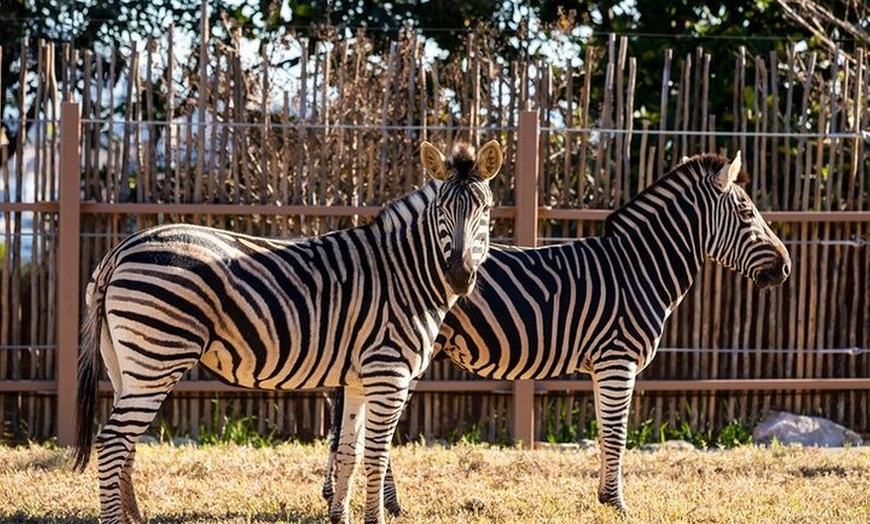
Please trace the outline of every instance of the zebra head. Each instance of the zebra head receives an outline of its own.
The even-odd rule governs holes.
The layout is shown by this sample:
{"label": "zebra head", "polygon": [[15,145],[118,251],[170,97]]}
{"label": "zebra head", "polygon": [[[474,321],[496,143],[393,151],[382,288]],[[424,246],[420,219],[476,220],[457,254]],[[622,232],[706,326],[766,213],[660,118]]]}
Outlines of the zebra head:
{"label": "zebra head", "polygon": [[710,258],[750,278],[761,289],[781,285],[789,275],[791,270],[791,259],[783,243],[770,228],[744,188],[746,177],[745,173],[741,173],[741,155],[739,151],[733,161],[724,165],[718,172],[712,175],[714,199],[712,219],[708,224],[710,228],[707,253]]}
{"label": "zebra head", "polygon": [[444,268],[447,283],[453,294],[461,296],[471,291],[475,282],[478,268],[488,254],[489,246],[490,209],[492,205],[492,195],[488,182],[499,170],[503,161],[501,147],[495,139],[484,145],[475,157],[474,148],[466,144],[457,144],[451,157],[447,158],[429,142],[423,142],[421,149],[421,159],[425,170],[432,178],[442,181],[435,196],[438,236],[444,259]]}

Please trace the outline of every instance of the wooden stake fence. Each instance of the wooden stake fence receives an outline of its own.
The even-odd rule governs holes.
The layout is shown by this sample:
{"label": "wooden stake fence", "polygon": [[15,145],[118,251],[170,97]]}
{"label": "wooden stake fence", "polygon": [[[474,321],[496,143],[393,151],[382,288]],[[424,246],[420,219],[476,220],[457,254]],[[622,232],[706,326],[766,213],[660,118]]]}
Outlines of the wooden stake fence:
{"label": "wooden stake fence", "polygon": [[[135,229],[160,222],[187,221],[275,237],[312,235],[370,220],[385,202],[421,183],[422,173],[414,167],[419,140],[428,139],[449,148],[454,140],[499,138],[505,146],[506,167],[495,183],[494,237],[526,246],[596,234],[607,215],[660,176],[674,158],[702,151],[744,151],[755,200],[791,250],[796,270],[784,289],[761,295],[745,279],[710,264],[668,323],[659,355],[637,383],[631,425],[652,419],[656,428],[686,420],[698,432],[738,420],[748,423],[772,408],[829,415],[859,431],[870,432],[870,249],[870,215],[867,190],[870,74],[862,51],[855,68],[791,51],[784,57],[735,55],[736,79],[731,112],[709,106],[711,57],[700,49],[684,58],[665,53],[658,122],[637,122],[636,81],[639,72],[626,39],[609,38],[605,50],[588,47],[583,65],[558,71],[541,63],[498,64],[482,40],[469,40],[475,56],[467,62],[424,64],[418,41],[408,38],[394,44],[374,71],[367,55],[345,41],[333,46],[300,46],[299,94],[282,93],[277,110],[267,92],[281,76],[245,72],[238,51],[222,54],[203,44],[196,53],[213,55],[213,72],[192,59],[184,78],[198,79],[187,93],[184,81],[158,85],[151,54],[104,57],[41,45],[38,69],[83,70],[84,91],[98,96],[61,104],[58,118],[50,81],[29,99],[22,93],[17,104],[36,104],[33,142],[17,137],[19,151],[32,150],[32,162],[21,155],[0,165],[2,254],[0,306],[0,422],[9,440],[57,437],[61,445],[71,443],[75,402],[75,354],[81,296],[92,266],[112,246]],[[478,380],[444,362],[435,362],[421,382],[403,421],[405,438],[448,438],[452,432],[478,432],[485,440],[514,440],[530,444],[558,428],[579,432],[592,417],[590,383],[582,374],[561,380],[507,383]],[[161,424],[179,434],[218,430],[222,417],[255,416],[260,432],[322,437],[326,418],[323,393],[256,393],[225,386],[194,370],[167,401]],[[114,87],[125,70],[129,88],[124,100],[115,100]],[[186,64],[168,59],[167,79]],[[108,383],[103,381],[102,413],[110,403]],[[60,90],[75,95],[64,74]],[[121,104],[128,109],[123,121],[113,111]],[[26,188],[24,173],[35,175]]]}
{"label": "wooden stake fence", "polygon": [[[60,198],[58,203],[22,204],[0,204],[0,210],[40,210],[59,213],[59,259],[64,261],[58,281],[58,351],[56,380],[0,382],[0,393],[31,391],[57,395],[57,440],[60,445],[71,445],[74,439],[76,394],[75,390],[80,288],[76,275],[80,275],[80,214],[143,214],[176,213],[188,215],[207,214],[240,214],[242,210],[260,214],[298,215],[371,216],[378,212],[375,208],[303,206],[276,208],[266,205],[249,206],[201,204],[83,204],[79,197],[80,155],[79,146],[79,103],[68,101],[63,104],[61,122],[61,167]],[[539,156],[539,112],[525,109],[519,117],[518,150],[517,205],[515,209],[496,209],[495,216],[514,216],[518,245],[536,246],[539,218],[603,220],[609,212],[597,210],[552,210],[539,207],[537,187]],[[421,382],[417,387],[419,393],[472,392],[511,393],[513,398],[513,437],[516,442],[528,444],[535,442],[535,410],[534,395],[549,392],[591,392],[591,382],[559,380],[538,381],[516,380],[511,388],[498,381],[476,380]],[[639,380],[636,389],[641,392],[734,391],[782,391],[870,390],[869,378],[837,378],[758,380]],[[870,222],[870,212],[773,212],[765,214],[770,220],[797,223]],[[208,380],[182,381],[175,390],[180,393],[239,393],[247,390]],[[104,380],[101,389],[105,394],[112,390]]]}

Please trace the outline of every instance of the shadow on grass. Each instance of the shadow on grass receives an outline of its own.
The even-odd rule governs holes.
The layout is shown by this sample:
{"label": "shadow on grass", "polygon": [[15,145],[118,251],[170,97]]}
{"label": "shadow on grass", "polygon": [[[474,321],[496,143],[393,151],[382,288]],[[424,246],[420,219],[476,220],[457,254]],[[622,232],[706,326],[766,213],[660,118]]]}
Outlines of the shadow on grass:
{"label": "shadow on grass", "polygon": [[841,466],[830,466],[808,467],[803,466],[799,468],[799,476],[806,478],[824,477],[829,476],[834,476],[842,478],[848,476],[847,470]]}
{"label": "shadow on grass", "polygon": [[53,453],[55,454],[48,455],[34,459],[28,460],[28,467],[45,471],[50,471],[62,469],[65,470],[71,470],[73,465],[72,457],[67,453]]}
{"label": "shadow on grass", "polygon": [[[237,512],[232,512],[221,515],[194,513],[183,515],[149,515],[145,517],[145,521],[150,524],[195,524],[199,522],[227,522],[232,521],[258,523],[324,524],[330,521],[326,512],[316,514],[305,513],[290,510],[285,512],[254,514]],[[4,524],[95,524],[99,520],[95,518],[60,516],[45,516],[35,517],[20,512],[7,516],[0,515],[0,521]]]}
{"label": "shadow on grass", "polygon": [[0,516],[0,520],[5,524],[68,524],[93,524],[97,520],[92,518],[78,517],[48,516],[34,517],[20,512],[13,514]]}

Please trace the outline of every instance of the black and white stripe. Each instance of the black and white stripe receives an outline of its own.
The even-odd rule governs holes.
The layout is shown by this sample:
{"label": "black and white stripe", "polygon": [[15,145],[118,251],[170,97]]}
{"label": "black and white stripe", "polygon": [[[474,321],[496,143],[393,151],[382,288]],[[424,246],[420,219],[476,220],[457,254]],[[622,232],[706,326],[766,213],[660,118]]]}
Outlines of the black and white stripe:
{"label": "black and white stripe", "polygon": [[[87,290],[87,310],[79,369],[79,427],[75,465],[83,469],[89,460],[99,372],[98,346],[114,390],[114,407],[96,439],[102,523],[141,521],[130,478],[136,439],[148,428],[167,394],[186,371],[199,362],[227,383],[251,388],[280,390],[334,386],[347,386],[349,409],[359,431],[339,446],[336,462],[352,471],[361,453],[367,468],[366,523],[383,523],[382,490],[389,445],[412,380],[428,367],[438,329],[448,309],[473,287],[476,270],[488,253],[491,197],[488,181],[501,167],[501,150],[495,141],[484,146],[476,160],[470,147],[460,145],[449,160],[428,144],[423,145],[424,168],[436,179],[387,207],[371,224],[302,241],[269,240],[194,225],[167,225],[135,233],[112,250],[97,267]],[[346,522],[350,489],[341,482],[329,514],[333,522]]]}
{"label": "black and white stripe", "polygon": [[[547,379],[582,371],[592,375],[602,454],[599,500],[624,510],[621,463],[626,437],[627,417],[636,374],[646,367],[655,355],[667,319],[686,294],[706,259],[716,260],[750,278],[761,288],[782,284],[790,272],[790,258],[782,242],[772,232],[744,190],[739,155],[732,163],[720,156],[704,155],[686,160],[608,218],[603,235],[554,246],[529,249],[494,246],[480,270],[478,287],[447,314],[436,343],[436,352],[441,351],[457,365],[481,377],[506,380]],[[395,514],[400,510],[393,486],[387,486],[387,508]],[[330,468],[324,492],[328,495]]]}

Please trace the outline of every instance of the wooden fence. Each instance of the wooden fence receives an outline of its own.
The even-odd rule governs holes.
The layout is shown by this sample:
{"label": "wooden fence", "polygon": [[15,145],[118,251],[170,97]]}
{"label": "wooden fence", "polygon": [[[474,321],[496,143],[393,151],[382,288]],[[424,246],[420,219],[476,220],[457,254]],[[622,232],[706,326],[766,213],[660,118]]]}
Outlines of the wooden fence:
{"label": "wooden fence", "polygon": [[[0,137],[3,237],[0,325],[0,419],[6,439],[57,437],[65,445],[72,435],[78,314],[89,271],[110,247],[137,228],[162,222],[188,221],[270,236],[312,235],[366,221],[387,201],[417,186],[424,178],[417,161],[418,143],[425,138],[447,148],[457,138],[479,143],[496,137],[505,145],[506,163],[496,183],[495,238],[530,245],[597,234],[608,212],[634,196],[684,154],[743,151],[753,197],[787,245],[794,260],[794,273],[785,286],[766,294],[719,266],[708,265],[667,326],[659,356],[641,376],[631,413],[633,428],[650,419],[656,429],[685,421],[694,432],[716,430],[733,420],[749,424],[771,408],[824,415],[865,433],[870,432],[870,349],[868,147],[870,76],[866,55],[861,51],[854,62],[794,51],[752,57],[739,47],[732,58],[736,81],[727,107],[709,105],[718,88],[710,73],[714,58],[700,49],[681,58],[664,55],[659,103],[655,111],[635,106],[637,70],[629,39],[612,37],[599,47],[588,45],[580,66],[535,60],[507,62],[495,55],[484,33],[470,33],[465,57],[444,62],[427,57],[419,40],[407,34],[381,55],[370,50],[364,35],[311,42],[290,39],[281,49],[249,60],[238,41],[208,41],[181,57],[171,31],[163,39],[149,41],[145,51],[104,56],[39,42],[22,50],[34,59],[22,69],[22,89],[16,103],[20,118],[14,158],[5,161],[11,146]],[[401,421],[400,439],[445,438],[471,433],[485,440],[572,438],[581,435],[594,416],[588,379],[579,375],[558,380],[514,383],[478,380],[445,362],[432,364]],[[227,387],[194,369],[165,404],[157,431],[191,435],[218,430],[225,417],[251,416],[262,433],[306,438],[323,436],[328,418],[323,392],[249,392]],[[103,415],[108,411],[108,384],[104,382]],[[295,62],[291,70],[272,63]]]}

